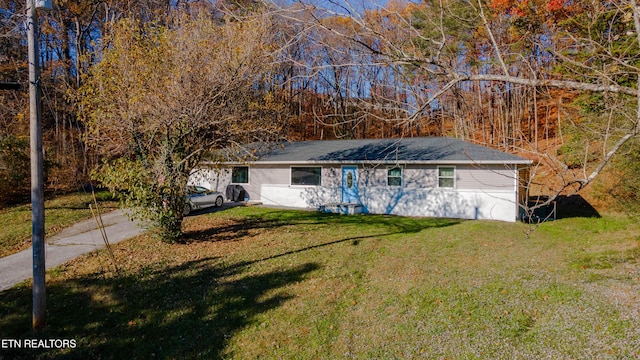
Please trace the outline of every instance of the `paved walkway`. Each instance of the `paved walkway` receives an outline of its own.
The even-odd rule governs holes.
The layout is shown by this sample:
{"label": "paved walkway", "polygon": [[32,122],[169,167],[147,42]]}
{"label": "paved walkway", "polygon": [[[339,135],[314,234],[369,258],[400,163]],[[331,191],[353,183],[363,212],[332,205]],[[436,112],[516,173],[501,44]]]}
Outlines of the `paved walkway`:
{"label": "paved walkway", "polygon": [[[47,244],[45,248],[45,264],[47,269],[55,267],[79,256],[106,247],[100,231],[97,226],[96,222],[93,218],[78,223],[47,239]],[[0,258],[0,291],[5,290],[33,276],[32,263],[32,249],[30,248],[19,253]],[[114,244],[144,232],[137,222],[130,221],[121,210],[115,210],[102,215],[102,220],[109,244]]]}

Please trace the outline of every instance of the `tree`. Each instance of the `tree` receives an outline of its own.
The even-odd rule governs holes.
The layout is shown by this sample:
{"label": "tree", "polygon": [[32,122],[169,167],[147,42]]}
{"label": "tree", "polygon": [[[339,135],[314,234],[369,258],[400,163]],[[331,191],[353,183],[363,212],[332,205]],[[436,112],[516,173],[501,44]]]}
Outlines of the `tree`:
{"label": "tree", "polygon": [[29,142],[25,139],[19,139],[11,136],[0,137],[0,204],[3,205],[16,199],[23,200],[24,194],[28,194],[29,186]]}
{"label": "tree", "polygon": [[250,143],[276,141],[280,135],[283,108],[265,82],[277,63],[274,51],[271,22],[267,14],[257,12],[240,19],[227,15],[221,19],[206,13],[189,14],[183,13],[161,24],[157,22],[143,22],[125,18],[114,23],[109,36],[104,38],[101,61],[93,67],[84,79],[77,96],[78,111],[87,128],[86,142],[97,149],[105,161],[94,174],[102,183],[120,194],[125,205],[134,209],[136,216],[148,220],[163,241],[176,242],[181,235],[186,183],[193,168],[205,156],[213,156],[216,149],[235,147]]}
{"label": "tree", "polygon": [[[394,79],[405,85],[386,84],[391,89],[406,91],[402,102],[395,102],[406,114],[396,121],[416,126],[435,113],[456,120],[449,134],[461,137],[484,138],[488,145],[527,154],[549,171],[541,185],[551,201],[558,195],[578,192],[593,182],[625,145],[640,134],[640,93],[638,89],[640,22],[640,5],[635,1],[490,0],[425,0],[420,2],[398,1],[362,10],[347,0],[322,8],[322,2],[306,2],[308,11],[315,14],[315,21],[308,26],[319,27],[350,42],[350,53],[360,53],[362,61],[349,59],[348,67],[383,66],[395,71]],[[541,127],[561,145],[558,149],[537,147],[538,131]],[[355,33],[350,33],[327,21],[327,17],[348,18]],[[546,112],[544,121],[540,121],[541,109],[551,103],[558,120],[550,118],[550,111]],[[557,122],[560,134],[552,135],[548,132],[548,122]],[[468,111],[471,106],[479,106],[481,111]],[[536,119],[532,126],[527,117]],[[538,103],[537,99],[544,99],[545,104]]]}

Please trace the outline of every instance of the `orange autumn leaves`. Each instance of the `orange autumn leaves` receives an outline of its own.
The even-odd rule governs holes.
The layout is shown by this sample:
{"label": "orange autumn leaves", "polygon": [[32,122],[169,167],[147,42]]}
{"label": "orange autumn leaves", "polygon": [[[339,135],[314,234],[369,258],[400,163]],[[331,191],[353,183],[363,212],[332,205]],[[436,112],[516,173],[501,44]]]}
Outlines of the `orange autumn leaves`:
{"label": "orange autumn leaves", "polygon": [[496,11],[501,12],[520,17],[524,16],[533,11],[539,11],[544,9],[548,12],[555,12],[563,9],[567,6],[568,0],[546,0],[542,1],[536,0],[489,0],[489,7]]}

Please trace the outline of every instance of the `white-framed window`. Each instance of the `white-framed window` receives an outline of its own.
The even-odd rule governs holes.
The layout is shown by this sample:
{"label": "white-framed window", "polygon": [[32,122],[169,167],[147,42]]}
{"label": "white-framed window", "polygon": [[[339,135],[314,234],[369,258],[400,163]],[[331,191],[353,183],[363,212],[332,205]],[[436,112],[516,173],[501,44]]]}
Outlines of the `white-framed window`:
{"label": "white-framed window", "polygon": [[400,187],[402,186],[402,174],[403,172],[401,167],[391,167],[387,168],[387,185],[389,186]]}
{"label": "white-framed window", "polygon": [[438,188],[455,188],[455,167],[451,166],[438,166]]}
{"label": "white-framed window", "polygon": [[291,167],[291,185],[314,186],[321,186],[322,171],[322,167],[316,166],[307,166],[305,167]]}
{"label": "white-framed window", "polygon": [[234,166],[232,169],[232,174],[231,183],[234,184],[248,184],[249,182],[249,167],[247,166]]}

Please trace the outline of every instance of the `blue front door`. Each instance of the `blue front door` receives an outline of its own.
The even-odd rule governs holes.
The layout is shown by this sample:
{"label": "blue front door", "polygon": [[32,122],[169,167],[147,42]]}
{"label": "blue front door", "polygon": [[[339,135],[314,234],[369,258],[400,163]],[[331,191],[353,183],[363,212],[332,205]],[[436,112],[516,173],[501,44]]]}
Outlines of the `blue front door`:
{"label": "blue front door", "polygon": [[357,170],[357,166],[346,166],[342,168],[342,203],[360,203],[359,198],[358,191]]}

